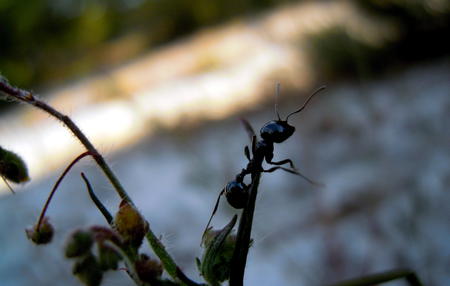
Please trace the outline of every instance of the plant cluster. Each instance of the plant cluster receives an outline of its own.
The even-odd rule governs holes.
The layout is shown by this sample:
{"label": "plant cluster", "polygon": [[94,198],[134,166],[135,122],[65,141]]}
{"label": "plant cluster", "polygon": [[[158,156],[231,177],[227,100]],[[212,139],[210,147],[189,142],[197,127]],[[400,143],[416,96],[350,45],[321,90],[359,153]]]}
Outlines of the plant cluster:
{"label": "plant cluster", "polygon": [[[275,107],[277,119],[268,122],[261,128],[260,135],[262,139],[258,140],[253,129],[247,121],[243,120],[244,125],[251,138],[251,149],[246,145],[244,152],[249,164],[229,183],[220,194],[202,238],[203,254],[201,259],[195,259],[200,273],[206,282],[202,283],[196,282],[186,276],[167,251],[164,246],[151,229],[151,225],[142,215],[102,156],[70,118],[56,110],[29,92],[12,86],[4,79],[0,77],[0,90],[10,99],[29,104],[46,112],[64,124],[85,147],[86,151],[75,158],[66,168],[53,187],[36,224],[26,230],[27,237],[37,245],[51,243],[55,230],[45,213],[60,183],[73,166],[84,157],[92,157],[113,186],[121,200],[117,213],[112,215],[96,196],[86,175],[81,173],[89,195],[96,206],[103,215],[109,226],[93,226],[86,229],[77,229],[70,234],[64,250],[65,257],[73,261],[73,273],[86,286],[96,286],[101,284],[104,273],[111,270],[124,270],[137,285],[186,285],[191,286],[208,285],[217,286],[228,280],[230,286],[242,286],[243,282],[247,255],[252,242],[251,233],[255,204],[261,173],[269,173],[278,170],[283,170],[302,177],[313,184],[319,185],[298,172],[290,159],[273,161],[274,144],[285,142],[296,130],[287,121],[291,115],[301,112],[309,102],[322,88],[313,93],[300,108],[289,114],[283,121]],[[29,179],[26,165],[19,155],[0,147],[0,175],[12,190],[8,182],[21,183]],[[209,224],[218,207],[220,198],[223,193],[229,204],[237,209],[242,209],[237,234],[232,233],[238,218],[237,214],[233,216],[228,224],[220,230],[209,229]],[[370,285],[404,277],[411,285],[421,285],[416,275],[408,270],[396,270],[344,282],[338,285]],[[140,249],[145,238],[158,259],[151,257]],[[248,174],[251,178],[250,184],[246,185],[243,180]],[[262,165],[264,161],[274,167],[265,170]],[[164,270],[169,277],[162,276]],[[289,167],[283,167],[287,163]]]}

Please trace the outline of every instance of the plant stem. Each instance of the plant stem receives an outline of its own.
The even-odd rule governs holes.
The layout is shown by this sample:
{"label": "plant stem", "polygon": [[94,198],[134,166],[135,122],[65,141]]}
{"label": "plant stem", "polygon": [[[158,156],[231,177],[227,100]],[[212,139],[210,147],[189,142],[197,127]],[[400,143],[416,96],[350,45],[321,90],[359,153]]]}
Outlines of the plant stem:
{"label": "plant stem", "polygon": [[[35,97],[31,92],[14,87],[9,84],[6,79],[0,77],[0,91],[3,91],[8,97],[34,106],[44,111],[63,123],[75,136],[87,150],[102,170],[113,186],[120,197],[132,205],[135,205],[111,169],[102,156],[75,123],[67,116],[59,112],[49,105]],[[146,236],[155,253],[160,259],[170,276],[175,279],[180,281],[186,285],[191,286],[200,285],[188,278],[175,263],[164,247],[154,234],[149,227],[149,230]]]}
{"label": "plant stem", "polygon": [[103,204],[98,198],[95,194],[89,181],[83,172],[81,172],[81,176],[85,183],[90,197],[91,199],[99,210],[102,213],[106,220],[108,224],[112,225],[113,219],[112,215],[110,213]]}
{"label": "plant stem", "polygon": [[232,286],[242,286],[243,282],[246,264],[247,257],[250,245],[251,234],[253,217],[254,213],[255,205],[261,173],[257,172],[252,174],[252,180],[249,192],[250,192],[248,202],[241,215],[237,236],[235,249],[232,257],[230,274],[229,285]]}
{"label": "plant stem", "polygon": [[373,285],[387,282],[398,279],[403,278],[407,281],[409,285],[414,286],[421,286],[423,285],[418,278],[414,272],[410,270],[393,270],[391,271],[383,272],[354,279],[338,283],[332,286],[369,286]]}
{"label": "plant stem", "polygon": [[78,156],[69,164],[61,175],[56,182],[50,193],[44,206],[39,217],[36,227],[36,230],[39,230],[41,224],[45,216],[45,214],[52,199],[59,185],[66,175],[70,170],[78,161],[87,156],[92,154],[88,151],[83,153]]}
{"label": "plant stem", "polygon": [[81,143],[91,154],[94,159],[111,183],[120,197],[128,202],[132,203],[128,195],[115,175],[106,162],[103,157],[79,128],[68,116],[63,114],[44,102],[40,100],[30,92],[12,86],[8,83],[4,79],[0,78],[0,90],[18,101],[30,104],[44,111],[62,122],[78,139]]}

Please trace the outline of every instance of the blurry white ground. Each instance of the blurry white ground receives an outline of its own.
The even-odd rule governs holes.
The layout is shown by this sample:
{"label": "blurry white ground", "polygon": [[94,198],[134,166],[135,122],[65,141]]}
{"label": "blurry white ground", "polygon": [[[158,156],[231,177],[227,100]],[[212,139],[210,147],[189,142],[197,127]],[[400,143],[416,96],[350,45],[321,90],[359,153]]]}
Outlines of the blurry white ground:
{"label": "blurry white ground", "polygon": [[[276,158],[292,158],[302,172],[326,184],[325,188],[317,189],[295,176],[281,172],[264,175],[257,204],[253,236],[255,241],[251,250],[246,275],[247,285],[322,285],[346,278],[398,267],[415,269],[426,285],[445,285],[449,279],[450,259],[450,207],[450,145],[450,66],[448,60],[426,66],[420,66],[387,79],[361,84],[350,83],[330,86],[324,94],[313,101],[306,111],[292,120],[298,131],[286,142],[276,147]],[[156,233],[161,234],[170,251],[190,276],[196,275],[194,258],[200,255],[199,240],[219,191],[244,165],[243,146],[249,143],[237,117],[181,130],[174,135],[163,132],[115,155],[108,155],[108,146],[100,146]],[[44,247],[36,247],[26,241],[23,229],[34,222],[56,175],[44,181],[33,182],[14,196],[5,196],[0,199],[0,225],[1,229],[0,282],[1,286],[50,285],[80,285],[71,274],[71,262],[63,259],[61,248],[65,239],[72,228],[105,223],[88,198],[78,172],[85,171],[96,191],[113,212],[119,203],[111,188],[90,160],[85,159],[63,183],[48,213],[57,229],[54,244]],[[265,111],[249,111],[244,114],[256,128],[274,117],[270,104]],[[233,212],[223,201],[212,225],[221,228]],[[105,285],[133,285],[124,273],[107,274]],[[298,106],[303,98],[291,98],[279,105],[283,115]]]}

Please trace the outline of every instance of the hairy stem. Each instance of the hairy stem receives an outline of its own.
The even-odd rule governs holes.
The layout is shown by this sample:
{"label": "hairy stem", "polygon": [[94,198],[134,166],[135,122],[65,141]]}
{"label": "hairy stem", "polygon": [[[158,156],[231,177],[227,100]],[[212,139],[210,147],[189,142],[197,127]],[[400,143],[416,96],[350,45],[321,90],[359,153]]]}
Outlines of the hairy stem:
{"label": "hairy stem", "polygon": [[258,188],[261,174],[260,172],[255,172],[257,173],[252,174],[252,180],[249,192],[250,192],[249,199],[247,205],[242,212],[239,224],[237,236],[235,249],[233,253],[231,264],[230,276],[229,283],[230,286],[242,286],[243,284],[244,275],[249,248],[250,244],[252,225]]}
{"label": "hairy stem", "polygon": [[[6,79],[0,77],[0,91],[4,92],[8,98],[12,99],[32,105],[44,111],[63,123],[77,138],[88,151],[102,170],[121,198],[133,205],[134,204],[109,166],[103,157],[79,128],[69,117],[59,112],[49,105],[35,97],[31,92],[14,87],[9,84]],[[175,263],[164,247],[149,228],[147,235],[147,238],[155,253],[160,259],[170,276],[175,279],[180,281],[186,285],[199,285],[188,278]]]}
{"label": "hairy stem", "polygon": [[0,90],[2,91],[14,99],[34,106],[40,109],[54,117],[63,123],[78,139],[81,143],[91,154],[98,165],[102,170],[122,199],[132,203],[127,193],[103,157],[79,128],[68,116],[63,114],[36,97],[30,92],[11,86],[5,79],[0,78]]}

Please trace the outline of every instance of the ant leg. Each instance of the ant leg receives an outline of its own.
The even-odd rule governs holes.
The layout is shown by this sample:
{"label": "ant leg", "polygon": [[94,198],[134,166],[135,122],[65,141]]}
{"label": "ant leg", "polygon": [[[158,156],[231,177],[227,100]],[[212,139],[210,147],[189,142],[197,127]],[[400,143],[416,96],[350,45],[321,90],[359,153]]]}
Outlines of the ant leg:
{"label": "ant leg", "polygon": [[204,238],[204,237],[208,229],[210,224],[213,217],[217,211],[219,204],[221,196],[224,194],[225,190],[224,188],[220,193],[218,197],[212,213],[210,218],[204,231],[202,235],[202,243]]}
{"label": "ant leg", "polygon": [[324,185],[309,178],[299,172],[299,171],[286,168],[279,166],[275,167],[273,167],[267,170],[263,170],[263,172],[271,173],[279,169],[283,170],[289,173],[297,175],[301,177],[305,180],[311,184],[315,186],[323,187]]}
{"label": "ant leg", "polygon": [[244,153],[246,157],[249,161],[251,161],[249,147],[247,146],[245,146],[244,151]]}
{"label": "ant leg", "polygon": [[269,161],[266,160],[268,164],[275,165],[283,165],[289,163],[289,164],[292,169],[296,169],[292,161],[293,160],[287,159],[279,161],[273,161],[269,160]]}
{"label": "ant leg", "polygon": [[240,119],[242,124],[244,125],[244,129],[245,129],[251,141],[253,136],[256,136],[256,134],[253,128],[247,120],[243,118]]}
{"label": "ant leg", "polygon": [[257,140],[256,135],[253,135],[252,138],[252,154],[254,155],[256,151],[256,142]]}

